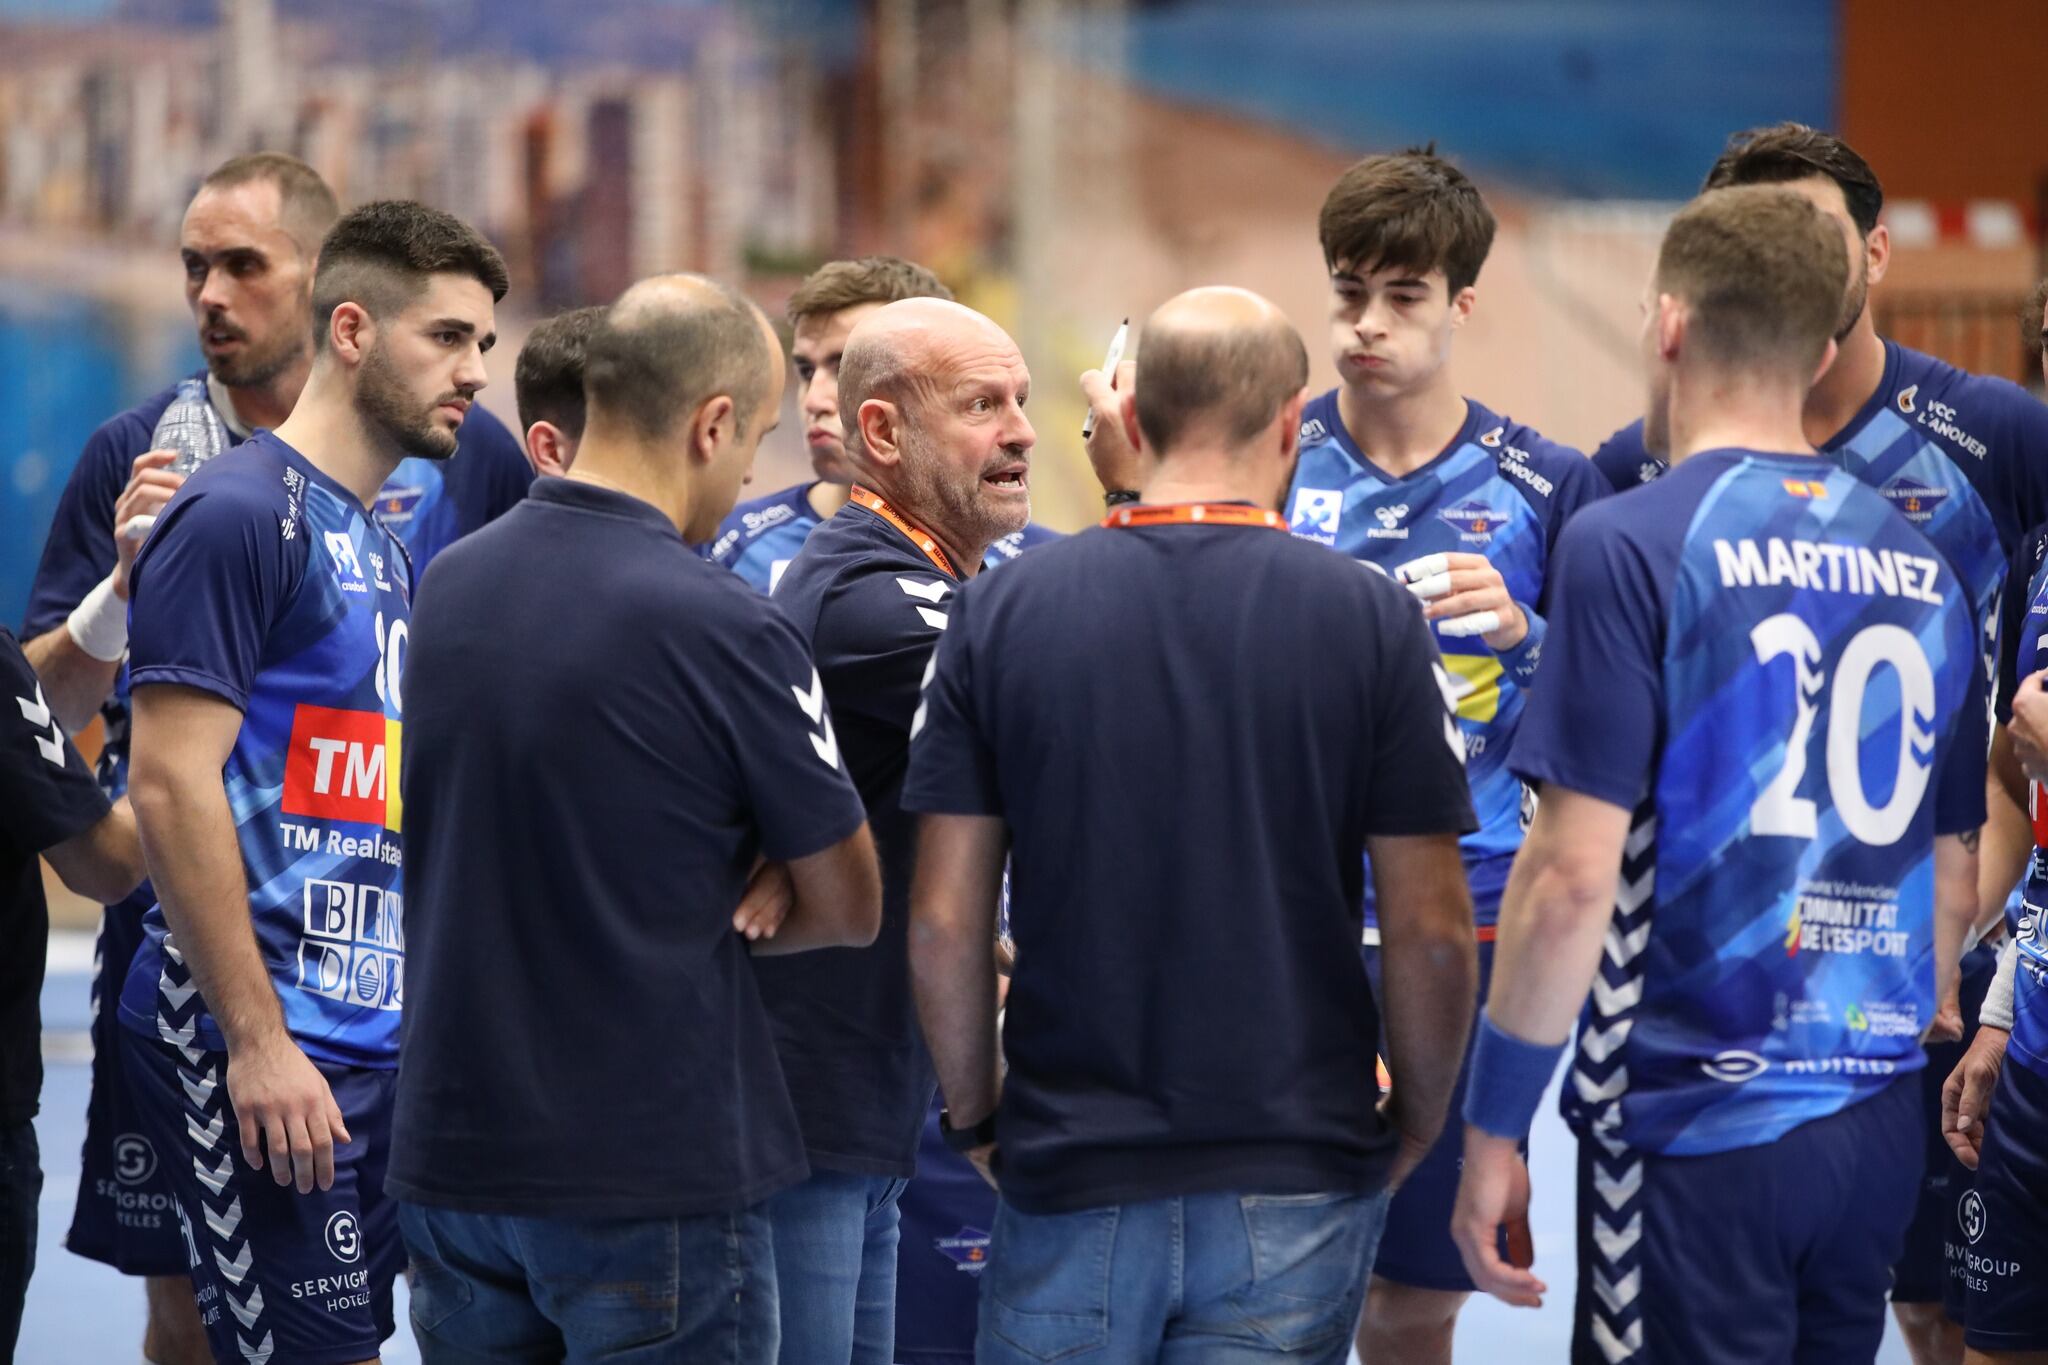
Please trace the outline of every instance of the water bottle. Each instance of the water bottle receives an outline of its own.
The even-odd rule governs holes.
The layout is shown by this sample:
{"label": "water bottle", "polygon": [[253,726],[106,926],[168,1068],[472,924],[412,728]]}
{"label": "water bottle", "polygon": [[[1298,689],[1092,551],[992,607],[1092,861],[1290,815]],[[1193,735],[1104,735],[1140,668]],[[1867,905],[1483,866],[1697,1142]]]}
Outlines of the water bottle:
{"label": "water bottle", "polygon": [[187,378],[179,383],[175,397],[157,422],[151,438],[150,450],[176,450],[177,456],[168,469],[179,476],[188,475],[200,465],[227,448],[229,441],[225,426],[211,403],[206,382],[198,378]]}

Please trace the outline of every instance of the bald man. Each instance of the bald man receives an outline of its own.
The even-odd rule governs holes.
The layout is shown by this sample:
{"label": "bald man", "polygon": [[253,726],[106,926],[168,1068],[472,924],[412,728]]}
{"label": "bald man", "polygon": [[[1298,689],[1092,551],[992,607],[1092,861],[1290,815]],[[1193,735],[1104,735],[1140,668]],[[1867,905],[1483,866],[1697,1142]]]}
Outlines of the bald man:
{"label": "bald man", "polygon": [[[1440,1130],[1475,997],[1474,949],[1457,837],[1475,825],[1447,683],[1420,611],[1394,581],[1292,537],[1277,510],[1295,467],[1308,361],[1300,338],[1269,302],[1239,289],[1201,289],[1176,297],[1145,323],[1132,388],[1095,396],[1141,452],[1141,497],[1092,530],[1043,548],[957,596],[918,714],[902,805],[921,814],[908,955],[955,1142],[989,1172],[1001,1195],[980,1302],[978,1361],[1269,1359],[1344,1361],[1390,1195]],[[1392,1095],[1373,1104],[1380,1012],[1358,950],[1366,852],[1382,908]],[[1000,1067],[988,951],[1007,850],[1016,953]]]}
{"label": "bald man", "polygon": [[812,646],[844,756],[873,824],[884,871],[883,929],[872,949],[759,965],[758,974],[813,1171],[811,1180],[770,1200],[782,1297],[783,1359],[793,1365],[889,1365],[893,1360],[899,1195],[912,1170],[933,1081],[910,998],[905,952],[911,829],[897,804],[920,684],[956,589],[979,571],[991,542],[1026,525],[1032,428],[1024,413],[1031,378],[1013,341],[988,318],[953,302],[923,297],[889,304],[863,317],[848,337],[837,374],[846,458],[854,478],[849,504],[813,531],[779,582],[773,598]]}
{"label": "bald man", "polygon": [[[389,1178],[414,1266],[413,1322],[427,1360],[598,1360],[765,1365],[777,1358],[776,1282],[763,1200],[809,1173],[748,957],[871,942],[880,922],[880,872],[808,648],[771,603],[694,552],[730,509],[782,398],[783,358],[764,317],[720,284],[683,275],[634,285],[599,324],[585,346],[586,425],[574,465],[494,525],[445,551],[417,600],[405,678],[410,1010]],[[778,868],[773,896],[742,894],[762,858]]]}

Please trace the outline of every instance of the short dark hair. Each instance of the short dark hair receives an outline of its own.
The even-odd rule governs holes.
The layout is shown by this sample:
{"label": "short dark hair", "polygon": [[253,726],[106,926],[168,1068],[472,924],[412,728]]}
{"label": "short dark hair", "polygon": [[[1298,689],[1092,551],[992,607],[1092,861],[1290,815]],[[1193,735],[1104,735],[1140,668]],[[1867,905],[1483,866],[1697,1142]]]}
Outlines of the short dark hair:
{"label": "short dark hair", "polygon": [[881,255],[829,262],[805,278],[789,298],[785,313],[792,325],[810,317],[827,315],[864,304],[887,304],[921,296],[953,301],[953,292],[925,267],[896,257]]}
{"label": "short dark hair", "polygon": [[1422,274],[1441,269],[1452,296],[1475,282],[1490,251],[1497,222],[1475,185],[1464,173],[1435,153],[1434,143],[1397,154],[1368,157],[1347,169],[1327,194],[1319,215],[1319,234],[1326,265],[1334,271],[1340,264],[1359,271],[1401,267]]}
{"label": "short dark hair", "polygon": [[1840,187],[1852,221],[1866,238],[1878,222],[1884,203],[1883,189],[1873,168],[1840,138],[1807,125],[1789,121],[1735,132],[1708,174],[1702,189],[1710,190],[1746,185],[1780,184],[1824,175]]}
{"label": "short dark hair", "polygon": [[1223,440],[1234,446],[1250,440],[1270,425],[1285,403],[1308,383],[1309,359],[1302,339],[1292,326],[1278,319],[1266,325],[1210,329],[1148,323],[1141,334],[1134,392],[1137,419],[1144,437],[1158,455],[1170,454],[1176,442],[1192,429],[1214,424]]}
{"label": "short dark hair", "polygon": [[692,277],[706,287],[704,299],[630,307],[614,303],[591,333],[585,347],[584,388],[591,413],[624,423],[644,440],[661,440],[709,399],[724,394],[734,402],[737,426],[742,435],[765,394],[781,358],[779,346],[772,349],[759,310],[728,286],[700,277]]}
{"label": "short dark hair", "polygon": [[2021,320],[2024,343],[2029,350],[2041,354],[2048,354],[2048,326],[2044,326],[2044,314],[2048,314],[2048,279],[2044,279],[2032,293]]}
{"label": "short dark hair", "polygon": [[264,151],[233,157],[210,172],[202,182],[201,189],[226,189],[260,181],[276,185],[280,201],[280,219],[305,255],[313,255],[340,215],[339,203],[333,191],[315,169],[296,157],[273,151]]}
{"label": "short dark hair", "polygon": [[343,216],[328,233],[320,249],[313,290],[313,314],[317,346],[326,347],[332,312],[343,302],[356,302],[376,318],[403,309],[423,292],[431,275],[449,272],[471,276],[488,288],[494,301],[502,300],[508,289],[506,266],[496,249],[477,231],[450,214],[415,201],[385,200],[362,205]]}
{"label": "short dark hair", "polygon": [[607,312],[602,306],[590,306],[559,312],[537,324],[528,336],[517,357],[514,373],[515,400],[522,433],[539,421],[547,421],[575,440],[582,436],[586,419],[586,397],[584,387],[585,359],[588,340]]}
{"label": "short dark hair", "polygon": [[1689,307],[1688,339],[1696,354],[1709,364],[1749,372],[1796,368],[1808,379],[1837,331],[1850,267],[1839,228],[1809,200],[1791,190],[1773,186],[1744,186],[1707,191],[1675,216],[1661,244],[1656,271],[1656,290],[1682,299]]}

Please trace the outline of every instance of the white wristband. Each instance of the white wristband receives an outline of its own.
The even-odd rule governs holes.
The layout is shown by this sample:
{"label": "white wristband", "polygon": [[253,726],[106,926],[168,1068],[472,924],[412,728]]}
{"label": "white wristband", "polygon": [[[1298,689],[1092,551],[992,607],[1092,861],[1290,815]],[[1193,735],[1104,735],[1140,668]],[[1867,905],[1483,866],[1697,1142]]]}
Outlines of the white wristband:
{"label": "white wristband", "polygon": [[71,638],[84,653],[102,662],[114,663],[120,661],[127,649],[129,633],[127,610],[128,603],[115,594],[112,574],[93,587],[67,620],[66,626]]}

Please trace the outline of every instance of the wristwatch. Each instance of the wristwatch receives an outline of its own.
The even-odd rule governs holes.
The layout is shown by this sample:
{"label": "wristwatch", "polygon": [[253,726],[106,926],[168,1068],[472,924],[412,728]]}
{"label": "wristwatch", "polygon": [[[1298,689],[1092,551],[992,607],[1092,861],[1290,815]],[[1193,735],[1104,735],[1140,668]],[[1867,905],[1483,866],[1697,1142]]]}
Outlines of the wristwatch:
{"label": "wristwatch", "polygon": [[993,1144],[996,1140],[995,1125],[995,1115],[993,1111],[971,1127],[964,1130],[955,1128],[951,1121],[949,1110],[942,1109],[940,1117],[940,1132],[946,1147],[956,1152],[966,1152]]}

